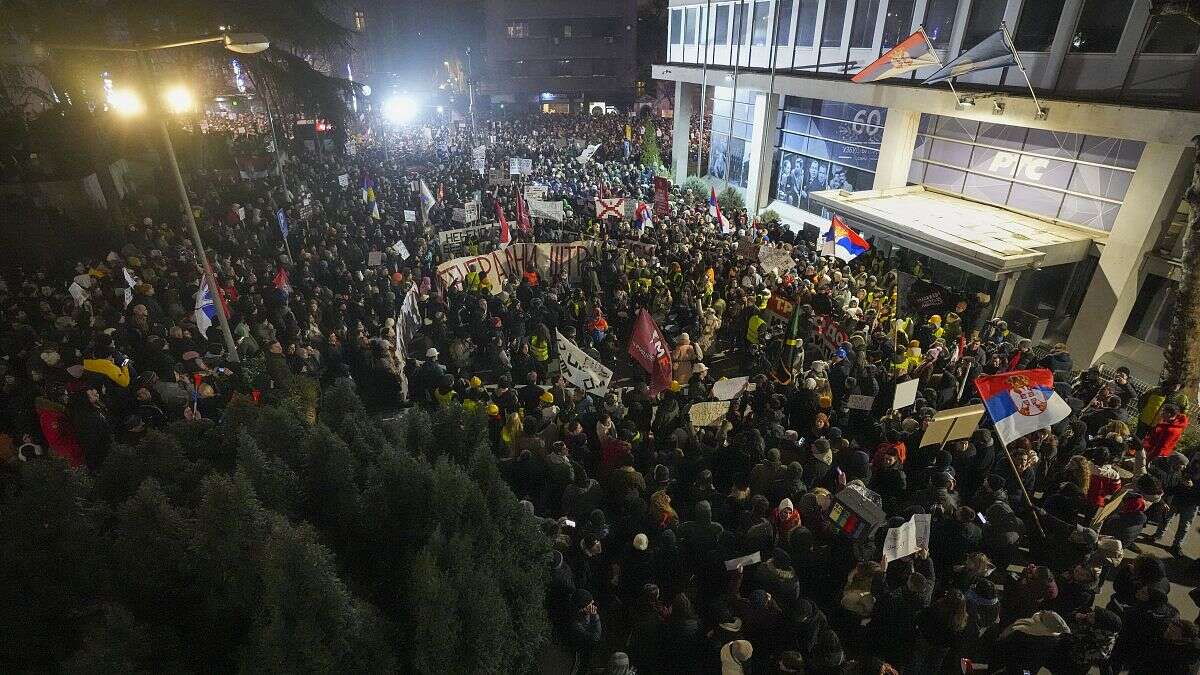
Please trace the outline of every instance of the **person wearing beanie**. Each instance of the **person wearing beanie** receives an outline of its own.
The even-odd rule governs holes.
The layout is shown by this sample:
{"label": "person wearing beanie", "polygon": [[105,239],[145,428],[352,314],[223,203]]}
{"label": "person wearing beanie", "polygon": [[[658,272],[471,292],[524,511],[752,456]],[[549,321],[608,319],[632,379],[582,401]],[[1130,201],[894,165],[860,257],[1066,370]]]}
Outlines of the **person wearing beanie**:
{"label": "person wearing beanie", "polygon": [[591,593],[587,590],[580,588],[572,596],[572,603],[574,611],[569,620],[565,631],[568,643],[578,656],[583,672],[587,672],[587,666],[593,651],[599,647],[602,642],[603,633],[601,620]]}
{"label": "person wearing beanie", "polygon": [[603,675],[637,675],[638,671],[631,664],[629,655],[624,652],[615,652],[611,654],[606,670]]}
{"label": "person wearing beanie", "polygon": [[1019,618],[1002,631],[994,646],[994,653],[989,663],[994,669],[1001,665],[1007,673],[1037,672],[1048,663],[1055,654],[1061,640],[1072,632],[1063,617],[1052,611],[1042,609],[1025,618]]}
{"label": "person wearing beanie", "polygon": [[840,673],[845,660],[841,642],[837,633],[827,628],[818,637],[809,661],[808,673],[819,675],[831,675],[835,673]]}
{"label": "person wearing beanie", "polygon": [[720,651],[720,657],[721,675],[746,675],[749,662],[753,655],[753,646],[749,641],[741,639],[732,641],[724,645]]}

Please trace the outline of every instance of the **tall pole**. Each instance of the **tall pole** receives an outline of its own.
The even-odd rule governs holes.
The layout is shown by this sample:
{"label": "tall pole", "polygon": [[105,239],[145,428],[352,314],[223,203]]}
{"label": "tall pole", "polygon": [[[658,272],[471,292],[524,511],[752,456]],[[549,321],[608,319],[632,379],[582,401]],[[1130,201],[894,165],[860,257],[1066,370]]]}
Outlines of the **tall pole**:
{"label": "tall pole", "polygon": [[218,310],[216,313],[227,350],[227,359],[232,362],[239,362],[237,349],[217,284],[195,221],[194,215],[161,108],[154,93],[153,78],[145,51],[139,50],[137,54],[142,73],[147,102],[148,110],[155,119],[164,148],[167,161],[192,239],[199,256],[203,272]]}
{"label": "tall pole", "polygon": [[[704,31],[704,57],[700,98],[700,109],[699,118],[700,136],[698,145],[697,176],[703,176],[703,168],[705,125],[705,112],[707,81],[707,75],[712,41],[709,36],[713,25],[711,0],[708,0],[705,12]],[[685,175],[681,180],[686,179]],[[687,142],[690,143],[690,137]]]}
{"label": "tall pole", "polygon": [[468,60],[468,85],[469,107],[469,114],[471,126],[471,143],[474,144],[476,140],[475,95],[475,81],[473,71],[473,62],[470,47],[466,47],[466,53]]}
{"label": "tall pole", "polygon": [[280,178],[282,188],[284,192],[284,197],[290,204],[290,193],[287,186],[285,169],[282,154],[282,150],[276,128],[274,117],[272,113],[269,99],[270,97],[266,89],[260,89],[270,126]]}

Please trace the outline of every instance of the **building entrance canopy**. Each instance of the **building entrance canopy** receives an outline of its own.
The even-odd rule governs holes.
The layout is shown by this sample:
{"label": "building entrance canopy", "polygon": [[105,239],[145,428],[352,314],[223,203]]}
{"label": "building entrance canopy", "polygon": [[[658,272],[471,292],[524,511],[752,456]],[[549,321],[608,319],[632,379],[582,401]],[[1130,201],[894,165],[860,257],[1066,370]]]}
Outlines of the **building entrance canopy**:
{"label": "building entrance canopy", "polygon": [[1104,244],[1107,235],[1052,222],[917,186],[889,190],[849,192],[838,190],[829,190],[811,193],[811,201],[841,215],[853,227],[868,235],[875,235],[968,272],[993,280],[998,280],[1014,272],[1082,261],[1087,257],[1093,242]]}

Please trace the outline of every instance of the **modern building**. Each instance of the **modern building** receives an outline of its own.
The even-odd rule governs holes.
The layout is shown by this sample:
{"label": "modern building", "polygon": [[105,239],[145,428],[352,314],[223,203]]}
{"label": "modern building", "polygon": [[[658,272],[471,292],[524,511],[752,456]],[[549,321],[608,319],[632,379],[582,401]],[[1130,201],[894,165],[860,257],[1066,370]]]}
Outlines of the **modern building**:
{"label": "modern building", "polygon": [[478,80],[478,92],[485,102],[521,109],[538,109],[548,112],[590,111],[596,104],[629,107],[635,98],[636,60],[636,0],[592,0],[588,2],[563,2],[559,0],[488,0],[485,7],[486,45],[484,72]]}
{"label": "modern building", "polygon": [[[977,303],[978,321],[1004,316],[1016,333],[1043,342],[1067,342],[1078,368],[1099,361],[1130,364],[1141,377],[1156,377],[1179,269],[1180,233],[1189,208],[1181,199],[1196,160],[1191,138],[1200,132],[1200,22],[1146,0],[671,0],[666,64],[654,66],[654,77],[674,84],[676,93],[674,165],[676,176],[698,175],[741,189],[752,214],[770,207],[792,226],[814,233],[836,213],[904,268]],[[955,79],[956,94],[945,84],[921,85],[934,67],[869,85],[850,82],[854,74],[922,26],[943,63],[949,61],[998,30],[1003,22],[1041,106],[1035,103],[1019,66],[977,72]],[[689,150],[687,124],[694,115],[706,120],[708,144]]]}

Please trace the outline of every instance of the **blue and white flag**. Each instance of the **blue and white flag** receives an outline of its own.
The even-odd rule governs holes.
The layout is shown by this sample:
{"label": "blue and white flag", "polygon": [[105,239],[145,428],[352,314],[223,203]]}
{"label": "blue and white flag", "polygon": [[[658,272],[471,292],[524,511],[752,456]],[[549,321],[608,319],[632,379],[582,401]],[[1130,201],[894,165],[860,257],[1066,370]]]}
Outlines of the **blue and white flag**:
{"label": "blue and white flag", "polygon": [[216,310],[213,294],[208,284],[208,276],[202,276],[196,297],[194,315],[194,319],[201,337],[205,335],[215,320]]}
{"label": "blue and white flag", "polygon": [[276,218],[279,229],[285,240],[289,234],[289,224],[284,208],[279,208],[276,213]]}
{"label": "blue and white flag", "polygon": [[1017,65],[1017,58],[1003,30],[998,30],[978,44],[943,66],[923,81],[923,84],[935,83],[975,72]]}
{"label": "blue and white flag", "polygon": [[421,213],[424,221],[428,224],[429,218],[428,213],[436,202],[426,182],[422,179],[419,185],[419,193]]}

